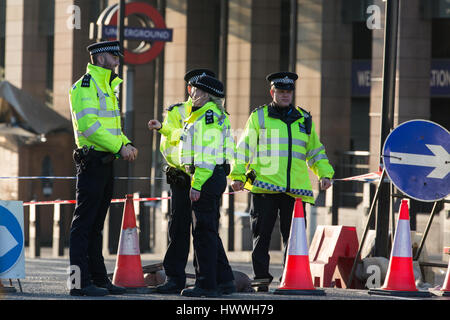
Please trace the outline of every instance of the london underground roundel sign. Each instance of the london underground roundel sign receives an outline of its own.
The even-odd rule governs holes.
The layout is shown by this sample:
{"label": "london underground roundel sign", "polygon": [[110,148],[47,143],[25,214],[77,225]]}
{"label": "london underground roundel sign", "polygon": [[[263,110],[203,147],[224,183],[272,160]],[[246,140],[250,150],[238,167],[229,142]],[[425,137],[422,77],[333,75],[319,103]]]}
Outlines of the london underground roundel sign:
{"label": "london underground roundel sign", "polygon": [[[128,48],[124,48],[124,64],[145,64],[156,58],[162,51],[166,42],[172,41],[173,29],[167,29],[163,18],[159,12],[153,7],[146,3],[140,2],[133,2],[125,4],[125,17],[136,16],[145,27],[140,28],[124,26],[124,38],[127,40],[137,40],[142,42],[138,49],[132,50]],[[102,37],[106,39],[117,39],[117,31],[118,11],[119,7],[117,4],[104,10],[104,12],[108,12],[107,16],[98,18],[102,20]],[[152,25],[152,27],[147,26]]]}

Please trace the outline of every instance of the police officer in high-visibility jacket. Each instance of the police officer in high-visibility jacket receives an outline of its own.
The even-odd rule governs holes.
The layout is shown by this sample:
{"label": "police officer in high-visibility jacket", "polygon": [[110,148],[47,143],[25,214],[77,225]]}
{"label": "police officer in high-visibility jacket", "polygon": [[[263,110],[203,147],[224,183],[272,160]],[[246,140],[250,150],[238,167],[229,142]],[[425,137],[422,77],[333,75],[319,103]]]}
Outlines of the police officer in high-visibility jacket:
{"label": "police officer in high-visibility jacket", "polygon": [[180,293],[184,296],[197,297],[216,297],[221,294],[228,294],[236,291],[233,274],[227,258],[218,232],[220,211],[220,202],[227,185],[226,177],[230,171],[229,165],[234,158],[235,146],[231,133],[230,121],[223,105],[224,90],[221,81],[207,75],[202,75],[196,80],[191,82],[192,111],[185,121],[184,129],[180,143],[180,163],[186,167],[191,176],[191,183],[190,198],[192,202],[193,216],[193,240],[196,278],[195,287],[185,289]]}
{"label": "police officer in high-visibility jacket", "polygon": [[[251,114],[237,145],[236,161],[231,171],[232,187],[236,192],[245,188],[251,191],[252,201],[250,214],[253,239],[252,263],[256,279],[274,279],[269,272],[269,265],[270,257],[268,252],[273,228],[278,214],[280,218],[280,229],[286,253],[289,236],[291,221],[295,198],[300,197],[303,202],[314,204],[313,192],[308,172],[308,167],[320,178],[320,186],[323,191],[331,185],[330,179],[334,176],[334,171],[328,160],[324,147],[318,137],[310,114],[301,108],[292,105],[293,96],[297,74],[289,72],[276,72],[266,77],[270,84],[270,91],[273,101],[254,110]],[[269,286],[260,286],[257,291],[267,291]]]}
{"label": "police officer in high-visibility jacket", "polygon": [[112,284],[107,275],[102,252],[102,232],[105,218],[112,198],[114,177],[113,172],[113,160],[119,157],[129,161],[135,161],[138,152],[127,137],[122,133],[120,113],[116,96],[116,89],[122,81],[114,72],[119,63],[120,47],[118,41],[109,41],[92,44],[87,48],[91,56],[91,62],[87,66],[87,73],[73,85],[69,95],[75,141],[78,148],[74,152],[74,158],[77,170],[77,182],[76,205],[70,230],[70,268],[73,273],[70,279],[75,282],[70,291],[70,295],[77,295],[100,296],[108,294],[118,294],[125,293],[125,289]]}
{"label": "police officer in high-visibility jacket", "polygon": [[[179,293],[185,288],[186,280],[185,268],[187,263],[189,253],[192,216],[191,200],[189,196],[190,190],[190,176],[180,164],[179,149],[179,143],[185,120],[187,116],[191,113],[192,103],[191,96],[187,101],[171,105],[168,109],[164,120],[162,124],[156,119],[148,121],[148,128],[151,130],[158,130],[161,134],[160,150],[168,165],[165,168],[167,181],[170,186],[171,194],[171,213],[169,217],[168,232],[169,244],[163,262],[164,269],[167,277],[165,283],[155,287],[158,293],[168,294]],[[188,94],[190,94],[192,87],[189,83],[195,81],[200,75],[205,74],[215,77],[215,73],[207,69],[195,69],[185,73],[184,80],[186,81]]]}

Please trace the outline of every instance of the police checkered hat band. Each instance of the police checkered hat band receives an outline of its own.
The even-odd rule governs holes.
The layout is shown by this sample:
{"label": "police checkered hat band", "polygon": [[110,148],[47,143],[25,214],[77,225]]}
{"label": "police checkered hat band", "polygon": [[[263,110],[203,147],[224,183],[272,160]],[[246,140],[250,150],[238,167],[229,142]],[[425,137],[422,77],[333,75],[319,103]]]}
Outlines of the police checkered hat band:
{"label": "police checkered hat band", "polygon": [[194,76],[191,78],[190,78],[188,82],[192,83],[197,81],[200,77],[206,75],[206,73],[202,73],[204,74]]}
{"label": "police checkered hat band", "polygon": [[95,43],[88,46],[87,49],[91,55],[102,53],[106,52],[111,54],[123,56],[120,49],[120,45],[119,41],[105,41],[103,42]]}
{"label": "police checkered hat band", "polygon": [[120,47],[118,46],[106,46],[108,47],[103,47],[91,50],[90,52],[91,54],[95,54],[99,53],[106,52],[120,51]]}
{"label": "police checkered hat band", "polygon": [[284,84],[294,84],[294,80],[289,78],[288,77],[287,75],[286,77],[282,78],[273,79],[271,82],[271,84],[275,84],[279,83]]}
{"label": "police checkered hat band", "polygon": [[212,77],[216,77],[216,74],[212,71],[208,69],[200,68],[202,69],[194,69],[189,71],[185,74],[184,79],[187,83],[194,82],[198,80],[199,76],[203,75],[207,75]]}
{"label": "police checkered hat band", "polygon": [[270,82],[271,86],[274,86],[275,88],[289,90],[294,90],[295,88],[295,82],[298,78],[298,74],[291,72],[277,72],[267,75],[266,80]]}
{"label": "police checkered hat band", "polygon": [[188,82],[193,86],[198,88],[214,96],[222,98],[225,96],[224,93],[224,87],[222,82],[215,78],[205,74],[206,75],[201,75],[195,80],[197,81],[190,82],[192,81]]}

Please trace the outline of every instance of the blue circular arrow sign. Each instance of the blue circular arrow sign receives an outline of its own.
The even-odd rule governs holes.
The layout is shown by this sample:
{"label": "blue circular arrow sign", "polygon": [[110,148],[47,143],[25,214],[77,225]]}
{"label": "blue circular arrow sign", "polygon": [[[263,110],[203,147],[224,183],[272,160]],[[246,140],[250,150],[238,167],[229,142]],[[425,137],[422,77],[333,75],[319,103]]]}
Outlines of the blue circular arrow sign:
{"label": "blue circular arrow sign", "polygon": [[401,124],[391,132],[384,143],[383,152],[383,159],[386,171],[393,184],[403,193],[412,198],[421,201],[429,202],[441,200],[447,196],[450,192],[450,133],[443,127],[433,122],[425,120],[412,120]]}
{"label": "blue circular arrow sign", "polygon": [[0,274],[9,271],[16,263],[19,259],[21,255],[24,245],[24,238],[22,229],[20,224],[16,218],[9,210],[4,207],[0,205]]}

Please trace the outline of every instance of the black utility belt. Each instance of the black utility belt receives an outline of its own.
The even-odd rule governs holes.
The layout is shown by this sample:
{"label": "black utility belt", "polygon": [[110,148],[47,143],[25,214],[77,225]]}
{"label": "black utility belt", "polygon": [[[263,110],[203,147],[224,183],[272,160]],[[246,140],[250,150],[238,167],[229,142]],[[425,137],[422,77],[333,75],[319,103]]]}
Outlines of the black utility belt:
{"label": "black utility belt", "polygon": [[75,161],[78,163],[80,163],[84,165],[82,166],[86,166],[91,159],[100,159],[103,164],[107,164],[113,162],[116,158],[116,156],[112,153],[103,151],[99,151],[95,150],[93,146],[87,147],[88,146],[83,146],[83,148],[79,148],[74,150],[73,156]]}
{"label": "black utility belt", "polygon": [[91,150],[89,154],[92,154],[92,156],[100,158],[102,158],[106,156],[113,155],[112,153],[103,151]]}

